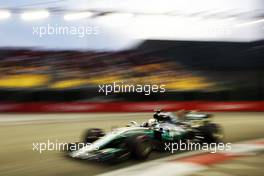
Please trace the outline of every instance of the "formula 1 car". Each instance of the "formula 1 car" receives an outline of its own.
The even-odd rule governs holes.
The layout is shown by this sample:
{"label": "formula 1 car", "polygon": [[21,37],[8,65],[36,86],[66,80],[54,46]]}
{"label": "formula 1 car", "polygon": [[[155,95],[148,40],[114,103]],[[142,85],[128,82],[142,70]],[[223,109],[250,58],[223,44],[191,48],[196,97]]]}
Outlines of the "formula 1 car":
{"label": "formula 1 car", "polygon": [[[88,129],[85,134],[83,141],[86,145],[80,147],[76,147],[76,144],[69,144],[69,148],[67,152],[67,156],[77,159],[92,160],[103,162],[118,162],[130,158],[141,160],[148,158],[152,151],[163,151],[165,142],[182,142],[209,143],[216,143],[221,141],[223,136],[220,126],[211,122],[212,115],[208,114],[193,112],[185,112],[182,120],[172,120],[166,116],[157,118],[157,113],[154,114],[154,119],[150,119],[149,121],[142,124],[141,125],[133,121],[128,124],[127,127],[117,128],[105,134],[100,128]],[[72,145],[75,145],[72,150]]]}

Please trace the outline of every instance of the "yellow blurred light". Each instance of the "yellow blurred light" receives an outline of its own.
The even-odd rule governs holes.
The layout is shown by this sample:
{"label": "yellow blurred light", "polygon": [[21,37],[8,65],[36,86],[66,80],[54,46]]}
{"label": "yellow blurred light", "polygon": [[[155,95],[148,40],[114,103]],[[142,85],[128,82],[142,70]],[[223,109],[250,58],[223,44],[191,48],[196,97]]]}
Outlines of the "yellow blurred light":
{"label": "yellow blurred light", "polygon": [[80,79],[73,79],[69,80],[59,81],[51,85],[50,88],[59,89],[72,88],[82,86],[86,84],[87,82],[86,80]]}
{"label": "yellow blurred light", "polygon": [[14,75],[5,77],[0,79],[0,87],[3,88],[26,88],[37,87],[45,85],[49,80],[49,76],[45,75],[26,74],[22,74],[20,75]]}

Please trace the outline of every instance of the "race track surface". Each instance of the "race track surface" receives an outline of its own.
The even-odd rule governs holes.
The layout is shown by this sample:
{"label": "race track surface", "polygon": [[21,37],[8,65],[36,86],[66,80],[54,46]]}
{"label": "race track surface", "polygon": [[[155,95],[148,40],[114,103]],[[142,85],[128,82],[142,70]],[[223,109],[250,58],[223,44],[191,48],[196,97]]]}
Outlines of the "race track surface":
{"label": "race track surface", "polygon": [[[37,151],[33,151],[33,143],[40,142],[54,141],[63,142],[76,142],[81,140],[82,133],[88,128],[97,127],[105,129],[107,132],[113,128],[124,126],[131,120],[142,122],[150,119],[153,113],[128,113],[94,114],[91,113],[87,114],[2,114],[0,116],[0,137],[1,141],[0,160],[0,175],[11,176],[48,176],[81,176],[94,175],[139,163],[135,161],[128,161],[114,166],[87,162],[80,162],[66,158],[61,151],[45,151],[41,154]],[[264,113],[215,113],[214,121],[223,127],[225,135],[225,142],[236,142],[238,141],[264,137]],[[166,154],[153,153],[149,160],[165,156]]]}

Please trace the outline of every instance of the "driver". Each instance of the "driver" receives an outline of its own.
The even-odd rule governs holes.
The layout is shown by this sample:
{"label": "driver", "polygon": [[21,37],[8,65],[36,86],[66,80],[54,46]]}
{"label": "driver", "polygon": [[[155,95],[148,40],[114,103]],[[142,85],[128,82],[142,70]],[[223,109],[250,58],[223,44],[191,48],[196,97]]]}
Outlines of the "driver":
{"label": "driver", "polygon": [[161,109],[158,109],[158,111],[157,109],[153,115],[153,118],[159,122],[167,122],[174,123],[178,122],[178,119],[173,113],[169,112],[165,112]]}

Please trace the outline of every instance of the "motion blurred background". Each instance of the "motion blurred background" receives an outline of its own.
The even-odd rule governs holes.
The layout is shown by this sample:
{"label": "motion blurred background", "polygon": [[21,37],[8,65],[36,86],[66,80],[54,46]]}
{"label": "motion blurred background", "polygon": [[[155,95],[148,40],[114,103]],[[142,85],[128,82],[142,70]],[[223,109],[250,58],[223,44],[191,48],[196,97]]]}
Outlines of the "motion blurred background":
{"label": "motion blurred background", "polygon": [[[2,102],[65,102],[72,101],[76,102],[129,101],[164,101],[201,100],[220,101],[263,100],[264,93],[263,28],[263,3],[257,0],[241,2],[237,0],[229,1],[210,1],[206,0],[198,1],[189,0],[185,2],[175,1],[151,2],[147,1],[123,1],[113,0],[87,1],[81,0],[77,2],[72,0],[58,1],[33,1],[25,0],[17,2],[12,0],[1,3],[0,55],[1,59],[0,66],[0,96]],[[155,93],[148,96],[141,94],[120,93],[106,96],[98,93],[98,84],[109,84],[115,82],[123,82],[129,84],[166,84],[166,93]],[[40,37],[33,34],[33,28],[47,25],[60,26],[97,26],[100,34],[81,37],[70,35],[48,35]],[[45,11],[46,15],[36,14],[31,12]],[[82,13],[89,12],[88,16]],[[28,18],[24,16],[28,12]]]}

